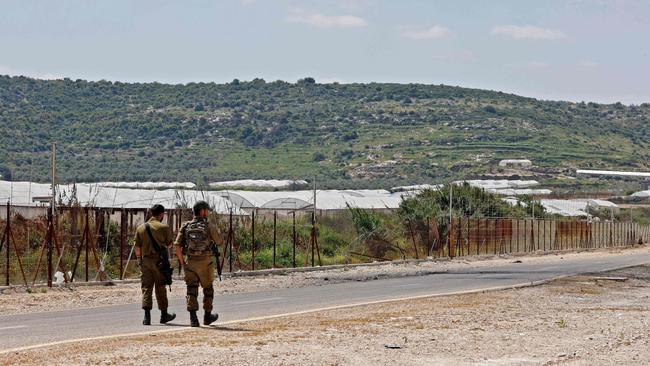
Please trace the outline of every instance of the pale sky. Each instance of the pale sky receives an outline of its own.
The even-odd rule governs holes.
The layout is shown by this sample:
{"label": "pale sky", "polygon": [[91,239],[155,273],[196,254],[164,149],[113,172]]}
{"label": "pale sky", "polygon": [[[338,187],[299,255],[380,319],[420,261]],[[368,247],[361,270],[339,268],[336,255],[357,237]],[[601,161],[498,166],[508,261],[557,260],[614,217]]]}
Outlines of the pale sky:
{"label": "pale sky", "polygon": [[61,78],[176,83],[262,79],[294,81],[305,76],[315,77],[318,82],[386,82],[442,84],[497,90],[545,99],[634,103],[650,102],[650,0],[535,0],[436,1],[396,0],[220,0],[208,1],[82,0],[56,1],[5,0],[0,3],[0,74],[25,75],[40,78]]}

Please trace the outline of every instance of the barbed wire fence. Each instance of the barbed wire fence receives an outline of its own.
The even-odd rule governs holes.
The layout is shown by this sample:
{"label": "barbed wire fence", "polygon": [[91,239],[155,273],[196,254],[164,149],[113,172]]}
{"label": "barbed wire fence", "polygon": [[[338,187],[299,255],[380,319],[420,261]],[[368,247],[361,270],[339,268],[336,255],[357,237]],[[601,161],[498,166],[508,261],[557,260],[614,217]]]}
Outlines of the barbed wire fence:
{"label": "barbed wire fence", "polygon": [[[249,215],[215,214],[212,218],[222,236],[220,263],[226,271],[253,270],[410,259],[496,255],[621,247],[650,242],[649,209],[642,205],[606,204],[601,194],[585,194],[578,198],[533,196],[527,201],[531,209],[522,217],[506,217],[496,202],[475,209],[482,213],[479,217],[465,216],[451,209],[449,214],[425,218],[418,221],[402,219],[391,210],[368,210],[382,222],[382,243],[378,243],[376,235],[361,236],[355,227],[349,210],[317,210],[312,219],[313,210],[250,210]],[[64,281],[76,281],[112,280],[137,277],[138,269],[130,258],[135,228],[146,219],[146,209],[135,209],[69,206],[60,208],[54,218],[43,208],[13,206],[7,202],[0,211],[0,227],[3,231],[0,253],[0,272],[5,285],[30,285],[58,280],[52,274],[61,271]],[[167,210],[166,220],[176,234],[182,222],[192,218],[190,209],[181,207]],[[578,217],[564,217],[552,212],[561,211],[586,213]],[[537,206],[551,209],[534,211]],[[450,192],[449,202],[453,202],[453,192]]]}
{"label": "barbed wire fence", "polygon": [[[220,264],[229,271],[251,270],[395,260],[471,256],[480,256],[619,247],[649,242],[650,205],[621,201],[614,205],[607,203],[616,197],[610,192],[593,190],[541,195],[536,194],[503,196],[497,201],[479,202],[476,208],[468,201],[469,211],[480,213],[470,215],[456,210],[450,205],[448,214],[444,212],[416,219],[406,219],[389,210],[368,210],[382,225],[362,235],[355,226],[350,210],[275,210],[249,209],[247,215],[221,213],[212,217],[222,235]],[[112,280],[137,277],[138,271],[132,260],[133,239],[136,227],[146,219],[146,208],[126,208],[129,204],[141,207],[150,207],[156,195],[156,191],[147,197],[122,203],[120,207],[115,207],[117,190],[113,194],[111,207],[97,207],[91,202],[84,208],[73,202],[58,207],[55,215],[48,214],[46,208],[13,205],[10,201],[0,208],[0,275],[6,285],[26,285],[55,281],[53,274],[60,271],[62,281]],[[165,218],[176,234],[182,222],[191,219],[184,190],[164,204],[170,207]],[[521,206],[522,213],[515,218],[503,213],[502,202]],[[12,185],[8,197],[0,197],[0,202],[9,201],[14,194]],[[31,203],[33,199],[30,180],[26,201]],[[453,184],[446,201],[454,202]],[[162,181],[168,173],[162,170],[156,181]],[[108,180],[119,178],[113,174]]]}

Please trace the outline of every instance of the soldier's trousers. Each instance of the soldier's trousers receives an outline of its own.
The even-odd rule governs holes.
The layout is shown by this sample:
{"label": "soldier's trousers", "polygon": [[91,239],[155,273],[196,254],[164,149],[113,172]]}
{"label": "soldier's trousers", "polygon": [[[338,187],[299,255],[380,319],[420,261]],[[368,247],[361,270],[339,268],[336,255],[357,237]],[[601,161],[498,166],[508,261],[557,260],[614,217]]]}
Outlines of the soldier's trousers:
{"label": "soldier's trousers", "polygon": [[187,287],[187,294],[186,298],[188,311],[199,311],[199,306],[197,298],[199,285],[203,288],[203,309],[207,312],[211,312],[213,308],[213,304],[214,290],[213,285],[215,274],[214,256],[205,256],[203,257],[189,257],[185,267],[185,280]]}
{"label": "soldier's trousers", "polygon": [[146,257],[142,257],[141,278],[142,302],[142,309],[148,310],[152,309],[152,293],[154,289],[159,310],[167,310],[168,306],[168,301],[166,289],[164,283],[164,277],[156,265],[158,258]]}

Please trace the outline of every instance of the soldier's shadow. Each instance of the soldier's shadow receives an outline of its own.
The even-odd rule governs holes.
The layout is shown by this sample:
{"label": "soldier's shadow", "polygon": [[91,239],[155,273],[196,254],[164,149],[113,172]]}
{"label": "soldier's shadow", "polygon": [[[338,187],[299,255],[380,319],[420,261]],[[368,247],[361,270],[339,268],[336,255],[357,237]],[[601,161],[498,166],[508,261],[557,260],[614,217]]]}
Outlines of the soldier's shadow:
{"label": "soldier's shadow", "polygon": [[234,332],[249,332],[253,331],[251,329],[241,328],[223,326],[215,325],[210,325],[212,326],[207,326],[203,327],[203,328],[221,331]]}
{"label": "soldier's shadow", "polygon": [[[215,325],[211,325],[209,326],[202,326],[198,329],[214,330],[228,332],[249,332],[253,331],[251,329],[232,327],[223,326]],[[164,326],[173,327],[179,327],[190,328],[190,324],[168,323]]]}

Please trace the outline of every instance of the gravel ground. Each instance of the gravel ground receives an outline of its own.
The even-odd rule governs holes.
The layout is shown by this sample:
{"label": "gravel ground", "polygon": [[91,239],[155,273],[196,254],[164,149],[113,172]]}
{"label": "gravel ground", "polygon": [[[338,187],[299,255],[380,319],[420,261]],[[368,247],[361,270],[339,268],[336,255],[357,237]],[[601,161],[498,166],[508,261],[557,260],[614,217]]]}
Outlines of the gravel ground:
{"label": "gravel ground", "polygon": [[[629,249],[622,249],[590,252],[557,254],[536,256],[471,257],[450,261],[432,261],[415,264],[387,264],[383,265],[301,273],[279,274],[262,276],[225,278],[223,282],[216,282],[215,287],[218,294],[249,292],[279,288],[317,286],[350,281],[364,281],[382,278],[423,275],[457,269],[471,268],[473,266],[488,266],[497,268],[518,259],[530,263],[554,263],[569,257],[581,257],[596,258],[606,255],[614,255],[618,253],[647,252],[648,246]],[[140,297],[140,285],[136,283],[110,286],[73,286],[73,290],[66,288],[35,288],[31,293],[20,287],[4,290],[0,296],[0,315],[90,307],[138,302]],[[169,298],[185,298],[185,284],[181,281],[175,281]]]}
{"label": "gravel ground", "polygon": [[[153,365],[157,364],[242,365],[456,365],[650,365],[650,266],[640,266],[603,275],[573,277],[552,282],[546,285],[505,291],[401,301],[320,312],[289,317],[141,336],[135,336],[54,346],[0,356],[0,365],[38,365],[47,364],[84,365]],[[627,281],[597,279],[601,276],[625,276]]]}

